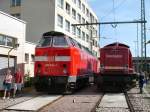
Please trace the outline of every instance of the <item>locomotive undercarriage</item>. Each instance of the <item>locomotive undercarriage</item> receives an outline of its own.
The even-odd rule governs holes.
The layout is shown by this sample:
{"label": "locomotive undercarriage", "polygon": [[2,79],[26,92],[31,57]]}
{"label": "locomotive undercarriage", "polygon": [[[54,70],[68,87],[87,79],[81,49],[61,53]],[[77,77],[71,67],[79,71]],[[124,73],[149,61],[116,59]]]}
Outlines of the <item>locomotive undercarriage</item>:
{"label": "locomotive undercarriage", "polygon": [[35,83],[34,83],[36,91],[41,92],[56,93],[67,93],[65,94],[71,93],[76,89],[78,89],[88,84],[89,84],[89,78],[87,77],[78,77],[76,81],[74,82],[68,82],[68,76],[54,76],[56,77],[52,76],[54,77],[46,76],[36,76],[35,79]]}
{"label": "locomotive undercarriage", "polygon": [[118,75],[114,75],[110,74],[112,75],[109,74],[105,75],[107,74],[103,75],[104,74],[100,75],[99,75],[97,79],[97,85],[98,89],[104,91],[106,90],[107,92],[107,90],[114,91],[110,89],[118,90],[122,89],[121,90],[127,89],[126,90],[131,88],[131,86],[132,88],[134,84],[134,80],[135,78],[131,76],[127,75],[120,75],[122,74]]}

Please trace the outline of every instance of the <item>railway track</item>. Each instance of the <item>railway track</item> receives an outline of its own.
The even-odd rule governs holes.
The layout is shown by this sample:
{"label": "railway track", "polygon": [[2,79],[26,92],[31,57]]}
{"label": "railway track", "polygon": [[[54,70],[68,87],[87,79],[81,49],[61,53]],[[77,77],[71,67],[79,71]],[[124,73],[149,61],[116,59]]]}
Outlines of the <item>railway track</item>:
{"label": "railway track", "polygon": [[131,112],[135,112],[135,110],[133,106],[127,93],[128,92],[124,92],[128,106],[128,107],[130,111]]}
{"label": "railway track", "polygon": [[[1,106],[1,104],[6,104],[2,106],[4,107],[2,108],[1,108],[1,112],[16,112],[20,111],[25,112],[30,112],[34,111],[43,112],[49,111],[56,112],[71,112],[71,111],[75,112],[79,112],[79,110],[82,112],[91,112],[92,109],[96,107],[97,106],[95,106],[101,97],[100,93],[97,92],[96,86],[92,85],[92,86],[87,87],[77,91],[74,93],[70,95],[50,95],[46,95],[40,94],[36,95],[22,96],[14,99],[6,100],[0,100],[0,108]],[[56,97],[52,99],[54,100],[51,100],[51,97]],[[44,102],[48,102],[44,104],[41,103]],[[7,103],[9,105],[6,105]]]}
{"label": "railway track", "polygon": [[92,112],[136,112],[135,111],[133,107],[132,103],[131,103],[129,98],[127,92],[123,92],[125,93],[105,93],[102,97],[99,102],[99,104],[97,104],[97,106],[95,110],[95,111],[93,110]]}
{"label": "railway track", "polygon": [[7,112],[14,111],[12,112],[24,111],[22,112],[31,111],[37,111],[44,107],[45,106],[49,104],[54,102],[54,101],[58,100],[64,96],[62,95],[45,95],[39,94],[41,95],[36,95],[34,96],[30,95],[19,97],[14,99],[4,100],[0,100],[1,105],[2,103],[0,110],[1,112],[5,112],[9,111]]}

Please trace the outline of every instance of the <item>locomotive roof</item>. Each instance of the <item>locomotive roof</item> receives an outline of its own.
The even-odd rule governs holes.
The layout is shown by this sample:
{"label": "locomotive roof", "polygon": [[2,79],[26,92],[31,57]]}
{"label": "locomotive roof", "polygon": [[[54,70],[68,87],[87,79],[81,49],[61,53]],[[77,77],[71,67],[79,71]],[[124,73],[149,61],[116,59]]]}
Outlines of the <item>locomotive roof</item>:
{"label": "locomotive roof", "polygon": [[112,47],[117,46],[129,48],[129,46],[122,43],[117,42],[110,44],[103,47]]}
{"label": "locomotive roof", "polygon": [[50,31],[43,34],[44,37],[49,36],[64,36],[65,34],[60,32],[54,31]]}

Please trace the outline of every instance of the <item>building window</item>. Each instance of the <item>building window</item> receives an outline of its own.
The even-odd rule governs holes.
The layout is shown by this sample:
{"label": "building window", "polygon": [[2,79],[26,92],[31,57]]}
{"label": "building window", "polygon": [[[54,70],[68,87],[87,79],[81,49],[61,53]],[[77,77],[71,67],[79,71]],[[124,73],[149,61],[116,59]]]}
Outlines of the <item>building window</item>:
{"label": "building window", "polygon": [[66,4],[66,11],[69,15],[70,13],[70,6],[67,2]]}
{"label": "building window", "polygon": [[81,31],[80,28],[77,28],[77,35],[80,39],[81,35]]}
{"label": "building window", "polygon": [[80,24],[81,22],[81,16],[78,12],[77,16],[77,20]]}
{"label": "building window", "polygon": [[29,54],[25,53],[25,62],[28,63],[29,63]]}
{"label": "building window", "polygon": [[57,6],[63,9],[64,0],[58,0],[57,2]]}
{"label": "building window", "polygon": [[76,13],[75,9],[72,9],[72,18],[76,19]]}
{"label": "building window", "polygon": [[90,35],[86,34],[86,42],[89,42],[89,36]]}
{"label": "building window", "polygon": [[86,5],[82,4],[82,12],[85,13],[85,6]]}
{"label": "building window", "polygon": [[[85,20],[86,19],[82,18],[82,23],[85,24]],[[85,25],[84,24],[84,26],[85,26]]]}
{"label": "building window", "polygon": [[95,42],[93,39],[92,42],[93,47]]}
{"label": "building window", "polygon": [[[86,28],[89,29],[89,25],[86,25]],[[86,23],[87,24],[88,24],[87,20]]]}
{"label": "building window", "polygon": [[32,53],[31,58],[31,62],[34,62],[35,58],[35,57]]}
{"label": "building window", "polygon": [[19,19],[21,18],[21,14],[19,13],[15,13],[17,14],[10,14],[13,16]]}
{"label": "building window", "polygon": [[77,0],[77,7],[81,9],[81,0]]}
{"label": "building window", "polygon": [[89,11],[90,10],[86,9],[86,16],[89,17]]}
{"label": "building window", "polygon": [[69,32],[70,32],[70,22],[66,20],[65,23],[65,30]]}
{"label": "building window", "polygon": [[82,40],[85,40],[85,32],[82,32]]}
{"label": "building window", "polygon": [[11,6],[13,7],[17,6],[21,6],[21,0],[11,0]]}
{"label": "building window", "polygon": [[0,45],[5,45],[6,41],[6,37],[2,35],[0,35]]}
{"label": "building window", "polygon": [[9,36],[4,35],[0,35],[0,45],[9,46],[9,47],[13,47],[17,41],[18,40],[14,38]]}
{"label": "building window", "polygon": [[11,38],[7,37],[6,40],[6,46],[13,46],[13,45],[14,41],[13,43],[13,38]]}
{"label": "building window", "polygon": [[76,35],[76,27],[74,26],[72,26],[72,34],[75,35]]}
{"label": "building window", "polygon": [[63,27],[63,17],[59,15],[57,17],[57,26],[61,27],[62,29]]}

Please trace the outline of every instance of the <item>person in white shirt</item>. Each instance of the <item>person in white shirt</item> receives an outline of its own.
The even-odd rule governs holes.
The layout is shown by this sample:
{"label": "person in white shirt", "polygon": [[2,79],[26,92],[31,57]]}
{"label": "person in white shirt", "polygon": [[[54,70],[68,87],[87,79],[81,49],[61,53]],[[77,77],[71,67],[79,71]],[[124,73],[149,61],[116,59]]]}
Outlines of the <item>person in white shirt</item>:
{"label": "person in white shirt", "polygon": [[6,93],[8,92],[7,100],[8,99],[10,98],[10,94],[12,81],[13,76],[12,75],[10,70],[8,69],[4,79],[4,84],[3,82],[4,90],[4,94],[3,99],[7,98],[6,97]]}

